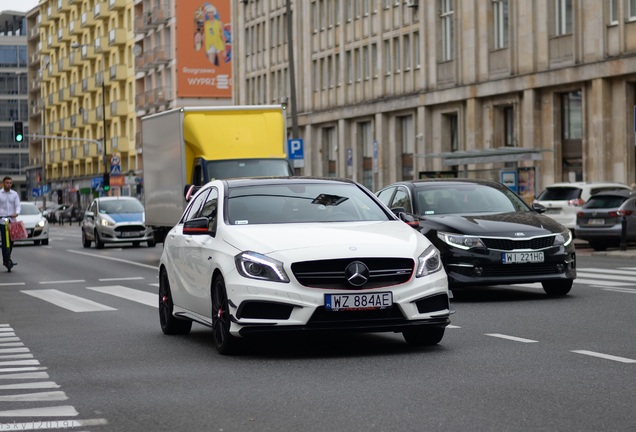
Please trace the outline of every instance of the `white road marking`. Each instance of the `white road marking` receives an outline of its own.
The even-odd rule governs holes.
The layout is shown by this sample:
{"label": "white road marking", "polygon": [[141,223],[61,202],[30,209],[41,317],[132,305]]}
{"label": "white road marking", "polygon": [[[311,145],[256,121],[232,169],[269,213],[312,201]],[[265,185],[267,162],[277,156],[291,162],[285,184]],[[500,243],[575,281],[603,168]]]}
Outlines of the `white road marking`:
{"label": "white road marking", "polygon": [[588,272],[588,271],[597,273],[601,273],[616,274],[632,276],[636,278],[636,271],[631,271],[624,269],[611,269],[591,268],[586,268],[582,269],[577,269],[577,274],[580,272]]}
{"label": "white road marking", "polygon": [[112,311],[116,309],[76,296],[52,289],[47,290],[23,290],[21,292],[32,296],[51,303],[63,308],[76,312]]}
{"label": "white road marking", "polygon": [[25,347],[23,348],[4,348],[0,349],[0,354],[17,353],[22,353],[29,352],[31,351],[27,348]]}
{"label": "white road marking", "polygon": [[11,354],[7,355],[0,355],[0,360],[15,359],[20,359],[33,358],[35,357],[31,354]]}
{"label": "white road marking", "polygon": [[[583,279],[584,278],[600,279],[606,281],[624,281],[626,280],[625,276],[619,275],[606,274],[602,274],[592,273],[584,271],[577,271],[577,280],[580,275]],[[636,280],[632,284],[636,284]]]}
{"label": "white road marking", "polygon": [[85,280],[60,280],[56,281],[43,281],[37,282],[42,285],[53,284],[64,284],[79,283],[83,283],[87,281]]}
{"label": "white road marking", "polygon": [[92,426],[101,426],[109,424],[106,419],[101,418],[102,419],[75,420],[71,419],[65,420],[31,421],[30,422],[18,423],[14,422],[10,423],[0,423],[0,430],[9,430],[30,431],[34,430],[71,429],[76,430],[76,428],[80,428]]}
{"label": "white road marking", "polygon": [[11,373],[16,372],[31,371],[46,370],[49,368],[45,367],[14,367],[12,368],[0,368],[0,373]]}
{"label": "white road marking", "polygon": [[462,327],[454,325],[453,325],[449,325],[445,328],[454,329],[458,329]]}
{"label": "white road marking", "polygon": [[10,283],[0,283],[0,286],[22,286],[26,284],[23,282],[12,282]]}
{"label": "white road marking", "polygon": [[4,361],[0,362],[0,367],[9,366],[23,366],[38,365],[40,364],[38,360],[14,360],[12,361]]}
{"label": "white road marking", "polygon": [[4,396],[0,396],[0,401],[7,402],[21,402],[44,401],[59,401],[68,400],[68,398],[64,392],[60,391],[54,391],[52,392],[47,392],[33,393],[12,395]]}
{"label": "white road marking", "polygon": [[35,382],[14,384],[10,384],[0,385],[0,390],[10,390],[31,389],[38,389],[55,388],[59,388],[60,386],[54,382],[50,381],[44,381],[40,382]]}
{"label": "white road marking", "polygon": [[159,283],[151,283],[148,285],[152,286],[159,287]]}
{"label": "white road marking", "polygon": [[[0,338],[0,342],[16,342],[20,340],[19,337],[3,337],[5,338]],[[5,344],[0,343],[0,346],[2,346]]]}
{"label": "white road marking", "polygon": [[[35,408],[12,410],[4,411],[0,411],[0,417],[48,417],[71,416],[76,416],[79,414],[73,406],[59,406],[55,407],[49,407]],[[49,423],[45,421],[44,424]]]}
{"label": "white road marking", "polygon": [[49,377],[48,373],[44,372],[23,372],[19,373],[4,374],[0,375],[0,379],[48,379]]}
{"label": "white road marking", "polygon": [[87,287],[87,289],[108,294],[157,308],[158,308],[158,296],[159,295],[129,288],[122,286],[117,285],[113,286]]}
{"label": "white road marking", "polygon": [[[24,344],[20,342],[7,342],[9,343],[2,342],[4,343],[0,343],[0,347],[9,347],[20,346],[24,346]],[[14,338],[18,340],[20,339],[18,338]],[[13,338],[9,338],[7,339],[11,339]]]}
{"label": "white road marking", "polygon": [[539,341],[527,339],[511,336],[500,334],[495,333],[493,334],[486,334],[484,335],[488,336],[505,339],[524,343],[536,343]]}
{"label": "white road marking", "polygon": [[0,340],[5,339],[12,337],[14,337],[17,335],[13,332],[3,332],[5,333],[0,333]]}
{"label": "white road marking", "polygon": [[146,279],[143,277],[125,277],[121,278],[103,278],[97,279],[101,282],[107,282],[122,281],[137,280],[141,280]]}
{"label": "white road marking", "polygon": [[622,288],[613,288],[599,287],[601,288],[605,291],[610,291],[624,293],[629,293],[636,294],[636,289]]}
{"label": "white road marking", "polygon": [[571,352],[590,356],[616,361],[624,363],[636,363],[636,360],[627,358],[621,357],[600,353],[584,350],[572,350]]}
{"label": "white road marking", "polygon": [[581,278],[577,277],[574,281],[575,284],[599,285],[606,286],[634,286],[636,283],[636,281],[633,283],[618,282],[612,281],[608,281],[592,279],[587,279]]}
{"label": "white road marking", "polygon": [[11,326],[8,324],[0,324],[0,328],[4,328],[9,327]]}
{"label": "white road marking", "polygon": [[134,262],[118,258],[110,257],[97,254],[89,253],[73,250],[66,250],[69,252],[92,257],[97,258],[125,263],[155,270],[158,270],[158,267],[145,264],[139,263]]}
{"label": "white road marking", "polygon": [[5,328],[0,328],[0,333],[14,332],[14,330],[10,327],[3,327]]}

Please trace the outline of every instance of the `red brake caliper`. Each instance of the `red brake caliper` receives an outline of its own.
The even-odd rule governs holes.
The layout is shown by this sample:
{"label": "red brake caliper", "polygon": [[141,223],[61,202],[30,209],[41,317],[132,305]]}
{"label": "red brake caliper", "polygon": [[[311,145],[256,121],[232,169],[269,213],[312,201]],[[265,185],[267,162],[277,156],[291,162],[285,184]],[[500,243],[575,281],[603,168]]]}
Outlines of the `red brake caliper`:
{"label": "red brake caliper", "polygon": [[164,295],[162,298],[162,300],[163,304],[167,304],[168,299],[167,295]]}

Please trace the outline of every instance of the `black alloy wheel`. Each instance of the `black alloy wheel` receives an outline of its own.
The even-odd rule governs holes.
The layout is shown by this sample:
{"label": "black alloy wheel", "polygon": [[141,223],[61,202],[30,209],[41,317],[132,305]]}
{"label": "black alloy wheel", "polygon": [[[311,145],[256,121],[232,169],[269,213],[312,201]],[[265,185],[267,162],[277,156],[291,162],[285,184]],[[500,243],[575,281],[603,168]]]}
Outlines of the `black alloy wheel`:
{"label": "black alloy wheel", "polygon": [[235,337],[230,334],[231,316],[230,317],[229,305],[224,279],[221,275],[217,275],[213,280],[211,298],[213,342],[215,347],[220,354],[225,355],[235,352],[237,341]]}
{"label": "black alloy wheel", "polygon": [[169,335],[180,335],[187,334],[190,332],[192,325],[192,321],[188,320],[182,320],[178,319],[173,316],[173,306],[174,308],[167,272],[163,268],[160,275],[159,288],[159,313],[161,328],[164,334]]}

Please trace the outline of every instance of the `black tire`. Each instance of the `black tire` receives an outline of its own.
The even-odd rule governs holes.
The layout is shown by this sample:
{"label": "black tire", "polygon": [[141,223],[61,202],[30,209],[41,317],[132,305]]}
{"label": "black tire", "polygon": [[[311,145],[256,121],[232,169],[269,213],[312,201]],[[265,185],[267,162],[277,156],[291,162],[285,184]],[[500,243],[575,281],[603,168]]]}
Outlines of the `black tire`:
{"label": "black tire", "polygon": [[96,229],[94,233],[95,241],[95,245],[97,249],[103,249],[104,247],[104,242],[100,239],[99,234],[97,230]]}
{"label": "black tire", "polygon": [[82,243],[84,248],[90,248],[91,246],[91,241],[87,238],[84,230],[82,228]]}
{"label": "black tire", "polygon": [[225,355],[231,354],[236,351],[237,339],[230,334],[230,328],[231,320],[227,295],[223,277],[219,275],[214,278],[212,283],[211,294],[212,321],[213,341],[215,347],[220,354]]}
{"label": "black tire", "polygon": [[41,241],[39,240],[35,240],[34,243],[35,246],[40,245]]}
{"label": "black tire", "polygon": [[608,245],[606,243],[602,242],[594,242],[590,241],[589,244],[595,251],[603,251],[607,250]]}
{"label": "black tire", "polygon": [[141,243],[142,242],[136,241],[134,242],[132,242],[133,247],[139,247]]}
{"label": "black tire", "polygon": [[563,296],[568,294],[571,289],[573,284],[573,280],[560,280],[554,281],[542,282],[543,290],[550,296]]}
{"label": "black tire", "polygon": [[191,331],[192,321],[178,319],[174,317],[173,312],[174,307],[169,282],[166,271],[162,270],[160,275],[159,288],[159,315],[162,332],[167,335],[182,335],[187,334]]}
{"label": "black tire", "polygon": [[147,246],[150,248],[154,248],[156,246],[156,242],[153,237],[153,239],[147,241]]}
{"label": "black tire", "polygon": [[41,242],[41,244],[47,246],[45,245],[49,245],[49,239],[47,238],[48,239],[43,239]]}
{"label": "black tire", "polygon": [[406,330],[402,332],[404,338],[407,343],[412,346],[433,346],[439,343],[443,338],[445,332],[445,328],[433,327],[425,327],[423,328],[415,328]]}

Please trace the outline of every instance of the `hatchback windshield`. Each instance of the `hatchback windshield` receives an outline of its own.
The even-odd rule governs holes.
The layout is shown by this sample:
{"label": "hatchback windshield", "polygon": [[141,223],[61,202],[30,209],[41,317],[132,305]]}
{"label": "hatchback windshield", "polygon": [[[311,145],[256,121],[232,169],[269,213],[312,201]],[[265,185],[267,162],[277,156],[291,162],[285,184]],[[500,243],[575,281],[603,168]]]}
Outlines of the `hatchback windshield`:
{"label": "hatchback windshield", "polygon": [[35,205],[27,205],[23,203],[21,207],[21,214],[24,215],[36,215],[40,213],[40,212]]}
{"label": "hatchback windshield", "polygon": [[135,199],[118,199],[116,200],[112,200],[104,201],[100,202],[99,207],[99,212],[109,214],[132,213],[141,213],[144,211],[143,207],[141,203]]}
{"label": "hatchback windshield", "polygon": [[341,221],[386,221],[390,218],[373,199],[356,186],[352,184],[310,184],[295,183],[286,185],[267,185],[236,187],[229,191],[227,209],[227,218],[230,224],[236,225],[253,224],[286,223],[330,222]]}
{"label": "hatchback windshield", "polygon": [[557,188],[548,188],[543,191],[537,198],[537,200],[546,201],[566,201],[573,200],[577,199],[581,197],[582,190],[580,188],[570,187],[559,187]]}
{"label": "hatchback windshield", "polygon": [[616,208],[620,207],[627,198],[626,197],[616,196],[606,195],[608,196],[595,196],[590,199],[583,207],[588,209],[609,208]]}

